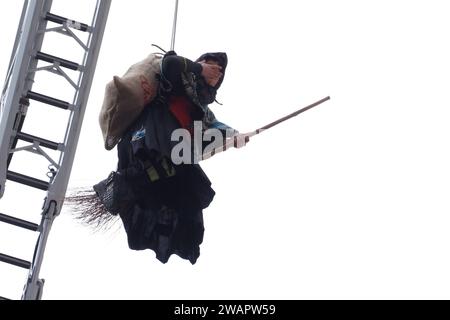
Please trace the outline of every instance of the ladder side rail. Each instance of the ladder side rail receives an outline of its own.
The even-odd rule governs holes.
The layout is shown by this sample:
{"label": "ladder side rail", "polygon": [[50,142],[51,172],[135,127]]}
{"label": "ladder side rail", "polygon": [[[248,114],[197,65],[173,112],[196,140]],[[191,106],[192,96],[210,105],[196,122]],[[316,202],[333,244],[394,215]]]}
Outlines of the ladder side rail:
{"label": "ladder side rail", "polygon": [[111,0],[98,0],[96,9],[92,25],[93,31],[88,42],[89,50],[85,55],[83,63],[85,71],[80,74],[78,85],[80,89],[74,99],[75,108],[71,114],[64,141],[66,148],[61,155],[59,162],[59,169],[49,190],[47,201],[49,203],[54,200],[59,206],[60,211],[64,199],[71,171],[80,134],[83,119],[88,100],[91,87],[95,71],[95,67],[97,63],[108,14],[111,3]]}
{"label": "ladder side rail", "polygon": [[45,29],[47,21],[42,18],[42,13],[50,10],[52,4],[52,0],[36,0],[34,1],[29,1],[20,31],[21,35],[17,45],[17,49],[15,53],[13,52],[15,59],[12,69],[10,82],[5,94],[5,100],[1,110],[0,131],[0,198],[4,195],[7,170],[9,162],[10,151],[14,138],[14,130],[17,130],[17,125],[23,122],[25,115],[21,109],[21,98],[31,89],[34,79],[34,74],[28,71],[35,69],[38,62],[34,57],[35,51],[39,51],[42,46],[44,34],[39,31]]}
{"label": "ladder side rail", "polygon": [[21,37],[24,20],[28,5],[29,0],[24,0],[23,8],[19,22],[17,31],[12,52],[11,55],[8,69],[7,74],[5,81],[5,86],[6,86],[8,82],[8,78],[14,64],[15,57],[19,42]]}
{"label": "ladder side rail", "polygon": [[74,98],[74,102],[75,108],[72,110],[64,143],[66,147],[60,158],[59,167],[55,176],[50,185],[44,205],[43,218],[41,225],[42,229],[41,234],[36,245],[36,249],[29,275],[27,283],[25,286],[22,299],[27,300],[32,300],[39,299],[42,294],[43,285],[43,281],[39,279],[39,275],[51,226],[55,218],[60,212],[63,204],[79,138],[83,119],[94,75],[109,11],[111,0],[98,0],[92,24],[93,30],[89,38],[88,43],[89,50],[87,51],[83,62],[84,70],[80,75],[79,81],[78,85],[80,89]]}

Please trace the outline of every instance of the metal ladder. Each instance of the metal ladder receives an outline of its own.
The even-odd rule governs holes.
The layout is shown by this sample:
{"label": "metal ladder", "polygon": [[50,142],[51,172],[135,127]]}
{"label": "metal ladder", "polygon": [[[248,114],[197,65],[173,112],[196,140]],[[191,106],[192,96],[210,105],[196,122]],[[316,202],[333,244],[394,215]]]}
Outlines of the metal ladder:
{"label": "metal ladder", "polygon": [[[38,209],[42,212],[40,225],[0,213],[0,222],[39,233],[31,262],[0,253],[0,261],[29,270],[22,296],[22,300],[39,300],[42,296],[44,281],[39,276],[49,233],[55,217],[59,215],[63,204],[82,124],[109,11],[111,0],[97,0],[91,25],[71,20],[51,13],[52,0],[25,0],[4,89],[1,102],[0,137],[0,198],[6,199],[5,190],[7,180],[46,192],[43,207]],[[23,132],[23,126],[28,110],[36,101],[56,108],[67,110],[67,126],[63,142],[56,142]],[[68,102],[39,93],[32,90],[35,74],[44,70],[61,76],[66,83],[74,89],[73,102]],[[45,36],[50,32],[57,32],[75,40],[74,46],[81,46],[84,53],[83,61],[79,63],[67,60],[41,51]],[[16,153],[24,151],[31,152],[45,158],[49,163],[48,181],[43,180],[17,172],[10,171],[9,167]],[[68,76],[65,69],[79,73],[77,83]],[[59,155],[58,162],[50,156],[46,149]],[[82,41],[77,33],[88,33],[87,41]],[[56,27],[48,27],[48,21]],[[46,65],[38,68],[38,63]],[[18,143],[25,144],[18,148]]]}

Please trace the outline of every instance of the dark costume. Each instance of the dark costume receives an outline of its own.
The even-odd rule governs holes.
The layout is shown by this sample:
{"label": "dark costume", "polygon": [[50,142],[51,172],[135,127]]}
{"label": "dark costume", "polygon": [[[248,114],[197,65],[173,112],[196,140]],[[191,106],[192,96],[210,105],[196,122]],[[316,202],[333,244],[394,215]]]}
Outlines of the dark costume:
{"label": "dark costume", "polygon": [[[198,164],[188,164],[174,165],[171,159],[171,150],[178,141],[171,141],[171,135],[174,129],[184,128],[192,132],[192,124],[195,119],[203,122],[204,129],[215,128],[226,130],[231,128],[217,121],[207,105],[215,100],[216,92],[223,80],[223,75],[216,87],[208,86],[201,75],[202,69],[201,65],[170,52],[163,58],[160,88],[160,92],[157,98],[144,108],[143,112],[122,138],[118,146],[118,171],[124,178],[133,195],[126,209],[119,213],[127,233],[129,248],[136,250],[151,249],[155,251],[157,259],[164,263],[168,261],[171,254],[176,254],[194,264],[199,256],[199,247],[202,242],[204,229],[202,210],[210,205],[215,193],[211,186],[211,182]],[[212,59],[220,64],[224,74],[227,63],[226,53],[213,53],[204,55],[196,61]]]}

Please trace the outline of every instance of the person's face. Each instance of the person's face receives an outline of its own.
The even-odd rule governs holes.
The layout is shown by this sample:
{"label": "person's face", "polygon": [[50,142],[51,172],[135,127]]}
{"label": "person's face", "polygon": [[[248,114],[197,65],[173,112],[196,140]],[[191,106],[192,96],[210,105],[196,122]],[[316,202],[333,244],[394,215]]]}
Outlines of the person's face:
{"label": "person's face", "polygon": [[199,62],[203,67],[202,74],[207,84],[212,87],[215,87],[216,85],[220,80],[223,75],[221,71],[222,68],[218,62],[214,60],[209,59],[207,60],[203,60]]}
{"label": "person's face", "polygon": [[[212,86],[212,87],[216,86],[216,85],[219,81],[222,75],[222,73],[221,73],[217,75],[219,76],[209,79],[208,80],[210,81],[207,81],[208,85]],[[220,66],[218,62],[214,60],[206,60],[205,62],[206,64]]]}

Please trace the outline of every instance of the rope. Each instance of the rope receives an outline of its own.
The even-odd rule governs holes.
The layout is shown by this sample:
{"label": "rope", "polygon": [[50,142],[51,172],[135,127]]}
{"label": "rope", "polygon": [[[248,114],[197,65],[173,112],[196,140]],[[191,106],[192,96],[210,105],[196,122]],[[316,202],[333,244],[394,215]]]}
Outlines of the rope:
{"label": "rope", "polygon": [[178,0],[176,0],[175,7],[174,20],[173,22],[172,37],[170,50],[173,51],[175,46],[176,31],[177,25],[178,6]]}
{"label": "rope", "polygon": [[163,53],[167,53],[168,52],[159,46],[155,44],[151,44],[151,46],[153,46],[157,48],[163,52]]}

